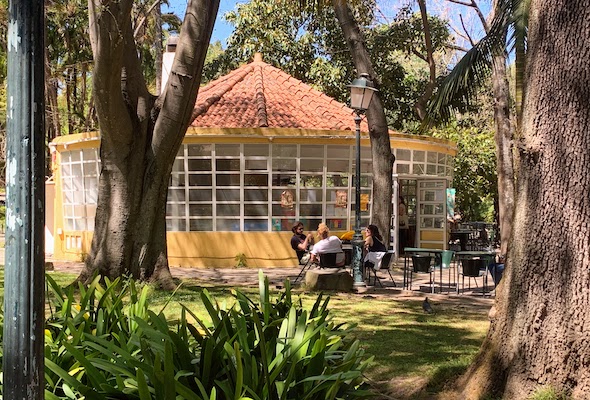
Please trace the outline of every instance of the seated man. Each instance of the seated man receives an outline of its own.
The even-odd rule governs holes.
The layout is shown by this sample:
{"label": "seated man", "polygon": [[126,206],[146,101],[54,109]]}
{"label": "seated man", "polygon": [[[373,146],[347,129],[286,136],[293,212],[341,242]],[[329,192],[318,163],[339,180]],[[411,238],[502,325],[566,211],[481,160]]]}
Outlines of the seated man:
{"label": "seated man", "polygon": [[292,228],[293,235],[291,239],[291,247],[295,250],[300,264],[306,264],[309,258],[309,255],[306,255],[310,247],[313,245],[314,241],[313,237],[311,233],[306,236],[303,233],[304,228],[302,222],[297,222]]}
{"label": "seated man", "polygon": [[319,236],[321,240],[315,245],[311,251],[311,258],[313,262],[319,262],[319,257],[324,253],[338,253],[336,257],[336,266],[343,266],[345,262],[345,255],[342,249],[342,243],[340,239],[336,236],[329,236],[330,231],[325,223],[320,223],[317,231]]}

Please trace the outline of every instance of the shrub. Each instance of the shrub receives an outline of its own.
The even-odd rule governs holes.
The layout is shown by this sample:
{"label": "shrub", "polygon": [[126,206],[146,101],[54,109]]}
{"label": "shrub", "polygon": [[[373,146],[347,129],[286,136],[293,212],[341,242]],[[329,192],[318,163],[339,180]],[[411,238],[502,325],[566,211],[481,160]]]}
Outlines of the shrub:
{"label": "shrub", "polygon": [[[131,280],[118,279],[101,284],[98,277],[87,287],[78,285],[79,293],[75,295],[73,288],[61,289],[48,275],[50,311],[45,330],[46,384],[45,399],[81,398],[94,399],[256,399],[326,399],[367,397],[369,393],[361,389],[363,384],[362,373],[369,360],[363,360],[363,352],[346,327],[332,323],[328,309],[329,298],[320,295],[310,310],[304,310],[300,301],[293,301],[288,280],[283,291],[275,300],[270,298],[268,281],[260,274],[260,297],[255,301],[238,291],[233,292],[236,301],[233,307],[223,310],[205,289],[200,296],[212,322],[207,323],[197,318],[191,310],[184,308],[178,321],[168,322],[162,310],[158,314],[148,309],[148,287],[140,287]],[[195,325],[188,322],[189,316],[196,321]]]}

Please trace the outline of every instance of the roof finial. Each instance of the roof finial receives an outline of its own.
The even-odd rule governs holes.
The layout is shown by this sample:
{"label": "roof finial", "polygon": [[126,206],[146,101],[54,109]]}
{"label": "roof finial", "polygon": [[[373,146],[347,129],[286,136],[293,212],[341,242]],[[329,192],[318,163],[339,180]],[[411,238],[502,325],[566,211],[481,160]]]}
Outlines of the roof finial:
{"label": "roof finial", "polygon": [[254,55],[254,62],[262,62],[263,60],[262,54],[260,52],[256,52]]}

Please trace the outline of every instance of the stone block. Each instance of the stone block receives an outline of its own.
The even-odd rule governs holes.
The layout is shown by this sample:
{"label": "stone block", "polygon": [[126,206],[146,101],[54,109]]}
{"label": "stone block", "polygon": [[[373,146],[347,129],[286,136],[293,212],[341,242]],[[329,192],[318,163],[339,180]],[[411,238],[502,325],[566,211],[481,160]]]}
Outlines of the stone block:
{"label": "stone block", "polygon": [[321,291],[322,290],[345,291],[351,291],[353,284],[353,278],[345,269],[313,269],[307,271],[305,277],[305,284],[308,289]]}

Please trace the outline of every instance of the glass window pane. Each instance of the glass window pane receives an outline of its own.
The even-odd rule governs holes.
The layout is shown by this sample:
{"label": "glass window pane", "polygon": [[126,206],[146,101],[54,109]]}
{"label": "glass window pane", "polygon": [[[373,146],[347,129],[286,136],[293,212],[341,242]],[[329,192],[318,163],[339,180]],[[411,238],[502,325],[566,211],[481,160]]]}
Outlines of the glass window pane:
{"label": "glass window pane", "polygon": [[268,205],[266,204],[245,204],[244,207],[244,215],[247,216],[267,216],[268,214]]}
{"label": "glass window pane", "polygon": [[322,175],[302,175],[300,178],[300,186],[303,187],[321,187],[322,185]]}
{"label": "glass window pane", "polygon": [[268,144],[244,144],[244,155],[247,156],[268,156],[269,148]]}
{"label": "glass window pane", "polygon": [[72,164],[72,176],[78,177],[82,177],[83,173],[82,172],[82,164]]}
{"label": "glass window pane", "polygon": [[244,222],[244,230],[247,231],[268,231],[268,220],[254,220],[246,219]]}
{"label": "glass window pane", "polygon": [[324,158],[324,145],[301,145],[301,157],[319,158],[323,160]]}
{"label": "glass window pane", "polygon": [[98,190],[95,188],[88,190],[85,191],[86,199],[86,203],[89,204],[96,204],[97,202],[98,194]]}
{"label": "glass window pane", "polygon": [[211,216],[212,214],[212,205],[210,204],[189,204],[189,216]]}
{"label": "glass window pane", "polygon": [[301,159],[300,164],[300,170],[302,171],[319,172],[323,171],[323,167],[324,163],[323,156],[322,158],[316,159]]}
{"label": "glass window pane", "polygon": [[220,216],[240,216],[240,205],[238,204],[218,204],[216,205],[217,215]]}
{"label": "glass window pane", "polygon": [[406,161],[411,161],[411,150],[405,149],[398,149],[400,148],[396,149],[396,159]]}
{"label": "glass window pane", "polygon": [[166,214],[167,216],[176,217],[183,217],[186,215],[185,206],[184,204],[172,204],[168,203],[166,207]]}
{"label": "glass window pane", "polygon": [[297,167],[297,160],[295,159],[273,159],[272,161],[272,165],[273,171],[296,171]]}
{"label": "glass window pane", "polygon": [[189,159],[188,162],[188,170],[191,171],[211,171],[212,164],[210,159]]}
{"label": "glass window pane", "polygon": [[247,186],[268,186],[268,175],[266,174],[245,174],[244,177],[244,185]]}
{"label": "glass window pane", "polygon": [[347,159],[351,156],[350,155],[351,146],[345,145],[328,145],[327,148],[327,157],[330,158],[342,158]]}
{"label": "glass window pane", "polygon": [[240,223],[239,219],[217,219],[216,222],[216,230],[219,231],[240,231]]}
{"label": "glass window pane", "polygon": [[424,173],[424,165],[422,164],[413,164],[413,174],[419,175],[423,175]]}
{"label": "glass window pane", "polygon": [[438,166],[431,164],[427,164],[426,174],[427,173],[429,175],[436,175],[437,168],[436,170],[436,167]]}
{"label": "glass window pane", "polygon": [[408,164],[398,164],[400,163],[396,164],[396,172],[399,174],[409,174],[410,172],[410,165]]}
{"label": "glass window pane", "polygon": [[303,216],[321,216],[322,214],[322,208],[320,204],[300,204],[300,215]]}
{"label": "glass window pane", "polygon": [[168,191],[168,201],[177,202],[184,202],[185,200],[185,193],[184,189],[177,189],[169,188]]}
{"label": "glass window pane", "polygon": [[167,231],[186,231],[186,221],[183,219],[167,219],[166,222],[166,227]]}
{"label": "glass window pane", "polygon": [[216,162],[216,170],[219,171],[239,171],[240,169],[240,160],[238,159],[217,159]]}
{"label": "glass window pane", "polygon": [[323,200],[323,193],[321,189],[301,189],[300,192],[300,201],[305,202],[322,202]]}
{"label": "glass window pane", "polygon": [[425,151],[421,150],[414,150],[414,156],[413,161],[416,162],[424,162],[425,160]]}
{"label": "glass window pane", "polygon": [[190,189],[189,192],[189,201],[212,201],[212,190],[210,189]]}
{"label": "glass window pane", "polygon": [[297,157],[297,145],[279,144],[273,144],[272,146],[272,150],[273,158],[278,157]]}
{"label": "glass window pane", "polygon": [[326,183],[327,187],[348,187],[348,176],[346,175],[327,175],[327,178]]}
{"label": "glass window pane", "polygon": [[217,201],[240,201],[240,189],[217,189],[216,191],[216,195]]}
{"label": "glass window pane", "polygon": [[327,171],[332,172],[344,172],[346,173],[350,171],[350,165],[349,160],[327,160]]}
{"label": "glass window pane", "polygon": [[446,164],[446,161],[447,155],[443,153],[437,153],[438,155],[438,163],[444,165]]}
{"label": "glass window pane", "polygon": [[187,145],[188,151],[188,155],[191,156],[211,156],[212,145],[210,144],[189,144]]}
{"label": "glass window pane", "polygon": [[236,174],[229,175],[225,174],[222,175],[218,174],[216,176],[216,184],[219,186],[240,186],[240,175]]}
{"label": "glass window pane", "polygon": [[244,192],[244,200],[247,201],[268,201],[268,190],[264,189],[245,189]]}
{"label": "glass window pane", "polygon": [[[368,145],[367,147],[361,147],[361,159],[369,160],[372,159],[371,149]],[[356,158],[356,155],[355,156]]]}
{"label": "glass window pane", "polygon": [[175,172],[183,172],[184,170],[184,159],[182,158],[176,158],[173,165],[172,171]]}
{"label": "glass window pane", "polygon": [[217,144],[215,147],[217,157],[224,156],[239,156],[240,154],[240,145],[238,144]]}
{"label": "glass window pane", "polygon": [[248,170],[266,170],[268,169],[267,164],[268,163],[266,159],[264,160],[245,160],[245,169]]}
{"label": "glass window pane", "polygon": [[185,175],[183,174],[172,173],[171,176],[169,186],[184,187],[185,185]]}
{"label": "glass window pane", "polygon": [[272,185],[275,186],[292,186],[296,185],[296,175],[294,174],[287,174],[282,173],[278,174],[273,174],[272,177]]}
{"label": "glass window pane", "polygon": [[432,164],[436,164],[438,160],[437,153],[438,152],[434,152],[430,151],[427,154],[427,162]]}
{"label": "glass window pane", "polygon": [[189,221],[190,231],[213,231],[213,228],[212,219],[190,219]]}
{"label": "glass window pane", "polygon": [[424,228],[433,228],[434,226],[434,218],[428,217],[424,217],[423,219],[422,217],[422,222],[421,227]]}
{"label": "glass window pane", "polygon": [[96,150],[94,149],[84,149],[83,152],[83,159],[86,161],[91,161],[96,160]]}
{"label": "glass window pane", "polygon": [[434,218],[434,228],[444,228],[445,226],[445,219],[443,218],[437,217],[439,218]]}
{"label": "glass window pane", "polygon": [[189,186],[211,186],[212,184],[212,175],[208,174],[202,174],[198,175],[194,174],[190,174],[189,177]]}
{"label": "glass window pane", "polygon": [[79,150],[74,150],[76,151],[71,151],[70,155],[72,163],[73,162],[81,161],[81,151]]}

